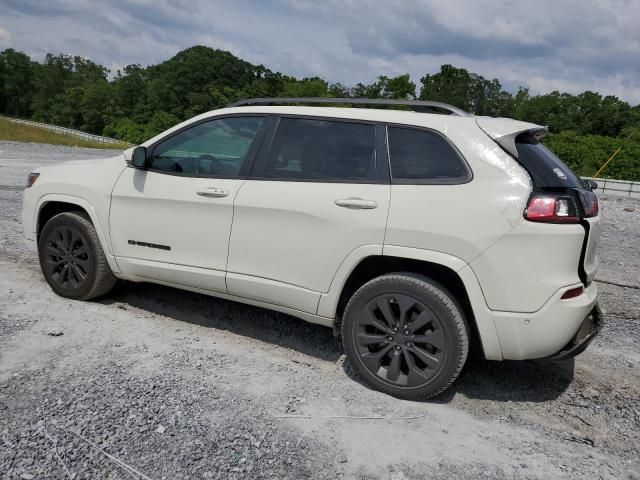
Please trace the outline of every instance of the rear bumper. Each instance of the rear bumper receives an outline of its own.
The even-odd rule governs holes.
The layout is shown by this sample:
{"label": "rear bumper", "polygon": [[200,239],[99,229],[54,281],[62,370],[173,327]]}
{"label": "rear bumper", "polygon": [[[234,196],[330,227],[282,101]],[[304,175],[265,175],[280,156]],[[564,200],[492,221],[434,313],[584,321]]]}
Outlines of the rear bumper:
{"label": "rear bumper", "polygon": [[565,347],[557,353],[547,358],[550,360],[559,361],[568,359],[576,356],[583,352],[595,337],[602,329],[604,322],[601,311],[597,303],[586,317],[582,323],[577,333]]}
{"label": "rear bumper", "polygon": [[493,312],[494,323],[503,359],[516,360],[547,358],[558,356],[570,357],[578,354],[585,348],[602,326],[601,314],[597,306],[597,287],[594,281],[580,296],[569,299],[561,299],[562,295],[568,290],[578,285],[571,285],[561,289],[538,311],[531,313]]}

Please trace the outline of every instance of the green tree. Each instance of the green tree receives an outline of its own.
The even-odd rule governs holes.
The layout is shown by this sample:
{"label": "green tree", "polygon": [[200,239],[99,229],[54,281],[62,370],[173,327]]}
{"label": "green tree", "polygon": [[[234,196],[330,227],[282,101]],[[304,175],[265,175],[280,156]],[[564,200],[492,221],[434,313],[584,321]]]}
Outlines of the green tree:
{"label": "green tree", "polygon": [[[163,63],[146,67],[129,64],[110,79],[106,68],[82,57],[48,54],[42,62],[33,62],[26,54],[10,49],[0,52],[0,113],[30,117],[38,120],[104,134],[135,143],[139,143],[185,119],[204,112],[226,106],[242,98],[257,97],[324,97],[410,99],[416,98],[416,87],[408,74],[392,77],[380,76],[371,84],[359,83],[351,87],[338,83],[331,84],[319,77],[298,78],[270,70],[262,65],[254,65],[227,52],[202,46],[185,49]],[[609,176],[638,179],[640,175],[640,105],[632,106],[614,96],[603,96],[596,92],[588,91],[575,95],[556,91],[533,96],[527,88],[521,88],[514,94],[504,91],[500,82],[451,65],[442,65],[438,72],[424,75],[420,81],[420,99],[443,101],[480,115],[505,116],[548,126],[552,134],[544,141],[581,174],[592,175],[619,145],[622,150],[605,172]]]}
{"label": "green tree", "polygon": [[510,94],[502,90],[500,82],[496,79],[488,80],[481,76],[470,72],[463,68],[458,68],[447,64],[441,66],[440,73],[424,75],[421,79],[420,99],[445,102],[467,111],[480,115],[499,115],[509,106]]}
{"label": "green tree", "polygon": [[304,78],[302,80],[298,80],[293,77],[283,76],[283,88],[280,96],[287,97],[294,97],[298,98],[305,97],[326,97],[328,92],[328,83],[324,80],[318,77]]}
{"label": "green tree", "polygon": [[359,83],[351,89],[350,96],[357,98],[367,98],[398,99],[415,99],[416,93],[416,84],[410,80],[409,74],[404,74],[399,76],[391,78],[384,76],[379,76],[377,81],[371,84],[367,84]]}
{"label": "green tree", "polygon": [[0,53],[0,112],[9,115],[24,117],[31,115],[31,104],[34,92],[34,67],[30,59],[26,54],[11,49],[7,49]]}

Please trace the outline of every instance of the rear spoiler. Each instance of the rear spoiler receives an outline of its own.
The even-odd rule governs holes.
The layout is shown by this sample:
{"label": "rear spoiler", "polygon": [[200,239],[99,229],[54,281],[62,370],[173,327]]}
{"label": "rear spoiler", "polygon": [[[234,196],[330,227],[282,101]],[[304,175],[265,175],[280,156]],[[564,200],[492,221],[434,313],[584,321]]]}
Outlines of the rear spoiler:
{"label": "rear spoiler", "polygon": [[495,141],[507,152],[515,158],[519,158],[516,146],[516,138],[521,134],[526,133],[532,136],[538,141],[548,134],[548,128],[531,123],[505,118],[480,117],[476,117],[476,123],[485,133]]}

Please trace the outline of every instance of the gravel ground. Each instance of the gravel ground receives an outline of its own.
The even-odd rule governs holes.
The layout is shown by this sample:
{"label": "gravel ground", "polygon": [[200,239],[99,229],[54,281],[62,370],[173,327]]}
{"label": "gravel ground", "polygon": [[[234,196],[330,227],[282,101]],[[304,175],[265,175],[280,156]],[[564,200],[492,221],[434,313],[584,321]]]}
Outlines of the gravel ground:
{"label": "gravel ground", "polygon": [[[451,390],[433,403],[400,401],[368,389],[353,374],[330,330],[264,310],[150,284],[121,284],[108,298],[84,304],[55,296],[43,281],[33,249],[20,237],[21,189],[27,173],[36,166],[65,160],[106,156],[113,152],[32,144],[0,142],[0,447],[0,478],[153,478],[341,478],[376,479],[469,478],[640,478],[640,290],[601,283],[601,302],[607,322],[602,334],[583,355],[563,364],[471,361]],[[600,252],[600,280],[640,286],[640,201],[611,197],[600,199],[606,222]]]}

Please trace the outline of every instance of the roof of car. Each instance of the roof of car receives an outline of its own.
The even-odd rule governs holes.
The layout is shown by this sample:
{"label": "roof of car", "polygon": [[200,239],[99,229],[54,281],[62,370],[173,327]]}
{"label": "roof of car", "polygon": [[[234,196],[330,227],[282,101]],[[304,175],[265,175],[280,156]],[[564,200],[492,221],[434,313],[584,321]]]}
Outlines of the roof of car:
{"label": "roof of car", "polygon": [[229,107],[256,105],[297,105],[301,104],[314,105],[320,104],[325,105],[373,106],[401,106],[405,109],[426,113],[444,113],[457,116],[471,116],[468,112],[449,104],[436,101],[378,98],[354,98],[308,97],[265,97],[263,98],[253,98],[240,100],[229,105]]}
{"label": "roof of car", "polygon": [[473,116],[456,116],[444,114],[427,113],[405,110],[395,110],[380,108],[357,108],[326,106],[258,106],[231,107],[209,112],[212,114],[218,115],[226,113],[255,113],[290,114],[305,116],[316,116],[343,119],[355,119],[367,121],[408,123],[417,125],[421,124],[425,117],[435,117],[441,120],[468,120],[473,119]]}
{"label": "roof of car", "polygon": [[[465,128],[479,127],[494,139],[526,130],[547,130],[538,125],[505,118],[477,117],[454,107],[436,102],[405,101],[391,102],[382,101],[382,105],[408,105],[408,108],[433,108],[430,112],[379,108],[355,108],[331,106],[275,105],[269,105],[264,103],[304,103],[304,99],[296,99],[253,99],[244,102],[240,105],[207,112],[185,121],[147,141],[144,145],[149,145],[168,133],[182,128],[186,125],[222,115],[239,114],[273,114],[306,116],[389,123],[430,128],[445,132],[450,128]],[[309,103],[332,104],[326,100],[336,101],[340,99],[322,99],[322,101],[309,101]],[[370,101],[365,106],[370,107],[380,104],[379,100],[361,99]],[[352,99],[348,101],[338,102],[349,106]],[[448,108],[449,113],[442,113],[436,109],[446,112]],[[362,106],[362,101],[354,104]]]}

